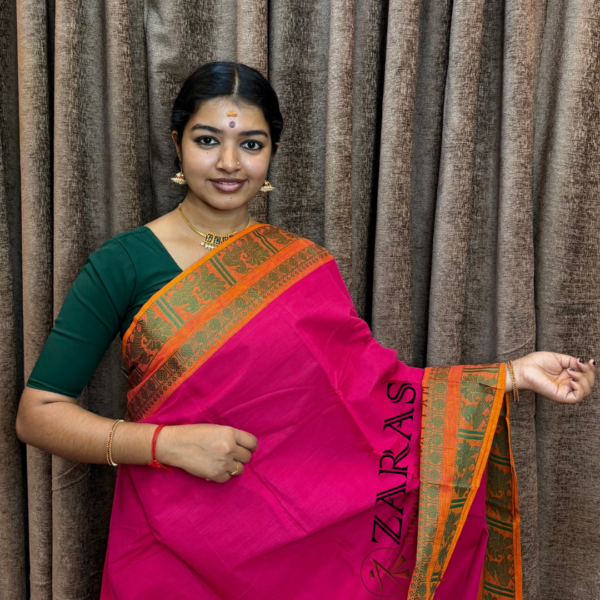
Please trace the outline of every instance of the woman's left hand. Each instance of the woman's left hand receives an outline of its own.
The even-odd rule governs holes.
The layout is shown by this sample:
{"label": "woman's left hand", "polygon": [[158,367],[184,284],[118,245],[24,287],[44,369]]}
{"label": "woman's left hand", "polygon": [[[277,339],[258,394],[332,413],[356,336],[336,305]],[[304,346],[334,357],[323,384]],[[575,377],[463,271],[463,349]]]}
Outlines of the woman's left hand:
{"label": "woman's left hand", "polygon": [[[593,358],[587,362],[568,355],[551,352],[535,352],[513,361],[517,389],[530,390],[556,402],[565,403],[577,403],[590,394],[595,382],[596,368]],[[511,380],[507,371],[507,381]]]}

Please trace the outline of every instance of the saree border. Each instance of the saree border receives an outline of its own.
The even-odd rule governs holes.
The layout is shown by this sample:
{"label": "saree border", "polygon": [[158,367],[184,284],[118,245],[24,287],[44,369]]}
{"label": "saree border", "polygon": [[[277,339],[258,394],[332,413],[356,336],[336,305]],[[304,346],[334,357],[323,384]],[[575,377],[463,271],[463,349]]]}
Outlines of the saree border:
{"label": "saree border", "polygon": [[152,304],[168,290],[195,270],[202,264],[210,259],[215,254],[221,251],[227,246],[233,243],[243,236],[260,227],[266,225],[263,223],[257,223],[243,230],[230,238],[223,244],[211,250],[173,279],[167,283],[150,297],[143,305],[134,317],[130,325],[127,329],[122,340],[122,358],[126,359],[126,348],[127,342],[131,334],[141,317]]}
{"label": "saree border", "polygon": [[[129,388],[136,388],[146,375],[156,369],[155,361],[170,338],[175,337],[197,313],[204,311],[212,304],[218,304],[242,278],[261,268],[263,263],[283,252],[291,245],[304,238],[270,225],[260,224],[235,236],[231,242],[214,249],[162,287],[140,310],[128,330],[130,334],[124,338],[123,349]],[[304,239],[305,244],[315,244]]]}
{"label": "saree border", "polygon": [[[523,595],[522,584],[522,570],[520,536],[520,515],[518,507],[518,490],[513,452],[510,437],[510,395],[505,393],[505,410],[501,411],[489,457],[486,493],[486,519],[489,535],[479,596],[478,600],[504,600],[508,598],[522,599]],[[510,571],[505,568],[511,561],[511,552],[514,565],[514,589],[511,585]]]}
{"label": "saree border", "polygon": [[[508,397],[504,394],[506,377],[505,366],[500,364],[425,368],[423,380],[423,425],[421,443],[421,481],[416,565],[410,583],[408,600],[431,600],[448,565],[488,464],[488,487],[496,490],[501,482],[507,483],[502,493],[495,493],[502,510],[497,510],[486,501],[486,516],[491,510],[505,542],[499,547],[489,540],[479,595],[484,600],[503,600],[507,598],[522,599],[519,525],[514,464],[509,444],[508,420],[502,418]],[[490,478],[489,467],[495,460],[502,463],[502,476],[499,481],[493,469]],[[509,479],[501,479],[508,473]]]}
{"label": "saree border", "polygon": [[260,225],[255,232],[245,232],[245,238],[205,257],[165,286],[138,318],[129,337],[125,355],[129,360],[129,377],[128,410],[132,419],[138,421],[155,413],[169,396],[248,322],[294,284],[334,258],[327,250],[308,240],[270,225]]}

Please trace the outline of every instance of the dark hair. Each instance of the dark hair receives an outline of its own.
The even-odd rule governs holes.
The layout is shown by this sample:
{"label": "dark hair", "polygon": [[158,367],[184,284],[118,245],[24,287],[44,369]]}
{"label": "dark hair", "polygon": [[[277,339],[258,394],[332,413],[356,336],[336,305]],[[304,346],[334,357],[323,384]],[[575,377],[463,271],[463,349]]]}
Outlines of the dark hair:
{"label": "dark hair", "polygon": [[[234,99],[239,98],[255,105],[261,109],[269,126],[272,143],[272,152],[274,156],[283,128],[283,120],[280,110],[277,95],[265,77],[258,71],[242,63],[221,61],[206,63],[193,72],[185,81],[174,103],[171,118],[171,131],[177,131],[178,143],[181,143],[184,129],[188,121],[204,101],[221,96],[228,96]],[[179,169],[178,160],[176,156],[175,161],[177,169]]]}

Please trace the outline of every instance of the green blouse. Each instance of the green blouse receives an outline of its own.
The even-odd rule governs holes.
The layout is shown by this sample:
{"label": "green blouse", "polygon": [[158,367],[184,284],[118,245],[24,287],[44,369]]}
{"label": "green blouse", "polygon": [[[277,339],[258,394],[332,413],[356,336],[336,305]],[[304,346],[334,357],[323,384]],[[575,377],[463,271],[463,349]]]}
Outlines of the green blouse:
{"label": "green blouse", "polygon": [[144,226],[119,234],[108,240],[95,252],[89,256],[69,291],[38,360],[27,382],[27,386],[77,398],[87,384],[117,333],[122,338],[134,317],[148,299],[156,292],[182,272],[180,268],[157,237],[149,228]]}

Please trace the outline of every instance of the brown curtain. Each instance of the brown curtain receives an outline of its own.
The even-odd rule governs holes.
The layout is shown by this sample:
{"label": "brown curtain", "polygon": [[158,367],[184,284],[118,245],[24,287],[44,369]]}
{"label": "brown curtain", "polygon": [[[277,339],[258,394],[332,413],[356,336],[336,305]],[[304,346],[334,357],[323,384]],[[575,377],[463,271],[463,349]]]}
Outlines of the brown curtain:
{"label": "brown curtain", "polygon": [[[169,179],[173,174],[173,152],[169,134],[170,109],[179,86],[192,70],[208,60],[238,60],[262,70],[279,94],[286,130],[268,176],[276,189],[268,198],[251,200],[252,215],[323,244],[335,255],[359,312],[382,344],[397,349],[399,359],[416,366],[502,361],[539,349],[600,359],[600,0],[109,0],[0,0],[0,315],[3,328],[0,421],[0,599],[96,599],[99,594],[115,476],[110,466],[73,463],[19,443],[13,429],[19,397],[68,289],[86,259],[105,239],[172,210],[182,193]],[[600,410],[597,391],[578,406],[562,406],[524,393],[514,415],[514,437],[523,525],[524,588],[527,600],[600,599]],[[116,341],[81,397],[83,407],[114,418],[124,413],[124,384]]]}

